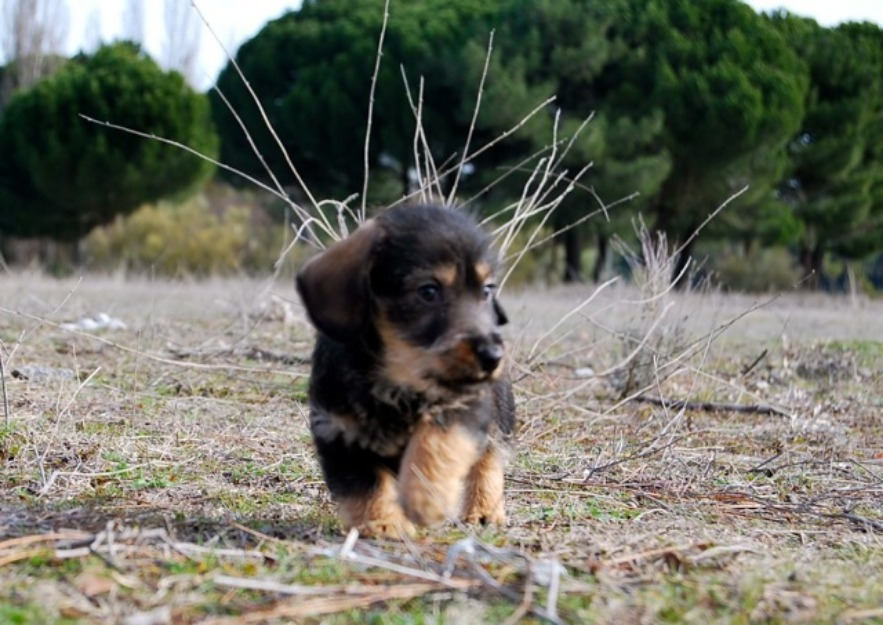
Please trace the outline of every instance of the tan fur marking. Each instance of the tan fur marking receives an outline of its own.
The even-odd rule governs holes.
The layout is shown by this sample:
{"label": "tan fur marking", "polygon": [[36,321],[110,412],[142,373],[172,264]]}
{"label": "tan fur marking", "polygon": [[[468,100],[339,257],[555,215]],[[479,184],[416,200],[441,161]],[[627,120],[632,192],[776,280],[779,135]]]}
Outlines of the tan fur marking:
{"label": "tan fur marking", "polygon": [[374,490],[362,497],[349,497],[339,500],[339,512],[342,520],[347,529],[356,527],[362,536],[395,539],[400,539],[404,536],[412,536],[415,531],[413,524],[406,517],[398,501],[398,495],[395,478],[391,472],[385,469],[377,469],[378,482]]}
{"label": "tan fur marking", "polygon": [[381,315],[377,320],[377,329],[384,346],[384,360],[382,374],[383,378],[393,384],[402,387],[408,387],[420,392],[427,392],[435,385],[425,377],[427,373],[436,369],[438,365],[437,360],[428,350],[415,347],[404,341]]}
{"label": "tan fur marking", "polygon": [[440,267],[433,271],[433,275],[443,286],[450,287],[454,286],[457,280],[457,268],[453,265],[445,265],[447,266]]}
{"label": "tan fur marking", "polygon": [[429,420],[424,420],[417,428],[403,456],[400,472],[400,501],[407,517],[417,524],[427,526],[436,525],[456,515],[462,499],[464,481],[470,469],[479,457],[479,446],[473,435],[460,425],[453,425],[443,428]]}
{"label": "tan fur marking", "polygon": [[483,523],[504,524],[506,520],[504,508],[504,496],[503,489],[504,483],[503,466],[498,449],[490,446],[471,470],[466,480],[465,498],[462,518],[465,523],[474,524]]}
{"label": "tan fur marking", "polygon": [[488,263],[480,262],[475,265],[475,273],[479,283],[484,284],[490,278],[492,274],[492,268]]}

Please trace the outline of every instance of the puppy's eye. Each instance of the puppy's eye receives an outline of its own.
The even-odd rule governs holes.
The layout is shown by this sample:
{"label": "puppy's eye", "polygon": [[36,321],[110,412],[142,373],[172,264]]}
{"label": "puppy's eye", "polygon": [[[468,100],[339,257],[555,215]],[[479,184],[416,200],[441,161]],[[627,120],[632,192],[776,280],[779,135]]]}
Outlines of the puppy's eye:
{"label": "puppy's eye", "polygon": [[435,303],[439,301],[441,297],[441,288],[436,283],[427,283],[418,287],[417,292],[418,297],[425,303]]}
{"label": "puppy's eye", "polygon": [[483,287],[483,294],[484,298],[489,300],[493,297],[497,287],[495,284],[485,284]]}

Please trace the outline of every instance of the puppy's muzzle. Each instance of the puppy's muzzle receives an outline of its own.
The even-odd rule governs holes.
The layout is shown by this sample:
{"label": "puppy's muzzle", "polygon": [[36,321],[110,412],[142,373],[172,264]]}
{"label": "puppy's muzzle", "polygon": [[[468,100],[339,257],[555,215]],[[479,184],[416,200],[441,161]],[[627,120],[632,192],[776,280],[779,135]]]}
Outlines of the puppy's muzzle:
{"label": "puppy's muzzle", "polygon": [[492,334],[488,336],[472,336],[468,340],[481,371],[486,374],[491,374],[497,370],[504,356],[504,350],[501,337],[497,334]]}

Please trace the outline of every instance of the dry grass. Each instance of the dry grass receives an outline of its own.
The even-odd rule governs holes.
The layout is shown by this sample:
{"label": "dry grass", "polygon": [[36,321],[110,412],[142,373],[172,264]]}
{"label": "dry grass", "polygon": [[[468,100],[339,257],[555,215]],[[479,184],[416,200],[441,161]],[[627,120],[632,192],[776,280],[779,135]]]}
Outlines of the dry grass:
{"label": "dry grass", "polygon": [[[423,534],[411,545],[344,541],[312,454],[303,402],[312,334],[291,288],[238,280],[197,283],[127,282],[89,276],[79,282],[8,274],[0,278],[0,331],[11,424],[0,433],[0,622],[170,623],[345,622],[400,623],[568,622],[880,622],[883,591],[883,401],[883,302],[863,302],[859,309],[823,296],[787,296],[766,304],[710,342],[702,337],[752,307],[752,300],[736,296],[671,294],[671,313],[683,329],[683,344],[700,344],[649,391],[661,404],[622,400],[611,373],[623,356],[623,337],[642,313],[637,294],[614,285],[552,330],[589,293],[578,288],[505,293],[517,366],[521,431],[508,474],[508,528],[472,530],[458,526]],[[77,334],[57,325],[100,312],[122,319],[129,328]],[[716,406],[774,404],[781,413],[757,414],[712,409]],[[706,410],[684,409],[675,400],[709,403]]]}

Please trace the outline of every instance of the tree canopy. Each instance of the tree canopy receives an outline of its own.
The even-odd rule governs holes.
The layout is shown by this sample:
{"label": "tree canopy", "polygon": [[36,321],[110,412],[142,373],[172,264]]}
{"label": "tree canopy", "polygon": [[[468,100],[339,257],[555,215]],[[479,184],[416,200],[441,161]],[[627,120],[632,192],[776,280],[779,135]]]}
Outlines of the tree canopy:
{"label": "tree canopy", "polygon": [[[235,59],[260,99],[269,120],[293,158],[295,164],[317,195],[344,197],[360,191],[364,169],[362,154],[368,119],[369,94],[383,18],[383,0],[306,0],[300,9],[271,22],[241,47]],[[405,186],[412,159],[415,122],[401,74],[404,69],[416,100],[420,76],[426,76],[424,125],[437,157],[446,158],[463,144],[466,127],[461,116],[463,99],[475,89],[463,84],[459,69],[451,63],[458,47],[473,27],[493,13],[496,3],[480,0],[451,0],[445,3],[429,2],[399,3],[390,14],[375,96],[370,162],[375,178],[393,173]],[[215,120],[222,138],[221,160],[242,171],[266,180],[268,176],[229,108],[233,109],[254,138],[270,169],[288,184],[293,182],[291,172],[234,68],[229,64],[218,78],[217,91],[211,94]]]}
{"label": "tree canopy", "polygon": [[672,168],[652,206],[656,228],[684,244],[709,213],[735,191],[750,182],[755,198],[767,197],[782,171],[785,146],[800,124],[807,81],[799,58],[783,36],[745,4],[732,0],[709,0],[701,3],[688,0],[629,0],[627,12],[618,23],[631,52],[602,81],[608,106],[635,111],[661,111],[663,115],[663,142],[672,155]]}
{"label": "tree canopy", "polygon": [[[639,212],[649,227],[686,246],[674,276],[692,252],[693,233],[709,214],[737,190],[749,188],[702,232],[705,241],[719,239],[746,253],[760,245],[787,246],[809,272],[821,275],[824,258],[859,259],[883,250],[883,36],[880,26],[854,23],[831,28],[782,12],[761,16],[739,0],[418,0],[391,4],[373,99],[372,87],[385,0],[305,0],[300,7],[267,24],[236,53],[245,81],[229,63],[209,96],[194,93],[178,73],[164,72],[132,43],[112,44],[91,55],[53,59],[54,74],[12,95],[0,117],[0,234],[73,239],[144,202],[187,191],[210,174],[212,167],[181,149],[82,121],[81,114],[180,142],[248,175],[271,184],[273,175],[302,204],[305,198],[253,98],[250,86],[285,149],[316,198],[344,199],[363,192],[366,158],[370,174],[366,202],[380,206],[414,189],[416,104],[429,150],[436,163],[459,164],[468,135],[472,151],[507,133],[507,138],[477,158],[457,177],[460,198],[479,196],[478,209],[493,213],[518,199],[534,163],[551,153],[552,138],[568,143],[569,151],[553,175],[564,180],[592,162],[577,188],[560,203],[550,226],[564,230],[565,279],[582,279],[585,242],[592,236],[598,248],[594,277],[599,277],[611,236],[628,236]],[[635,199],[605,216],[585,220],[600,204],[629,196]],[[16,59],[0,71],[0,83],[17,71]],[[481,113],[472,120],[479,84],[483,81]],[[492,31],[493,47],[487,77],[482,76]],[[368,156],[363,155],[371,105]],[[439,184],[448,195],[454,175]],[[246,184],[226,169],[223,176]]]}
{"label": "tree canopy", "polygon": [[[504,117],[495,113],[515,100],[521,114],[549,95],[557,95],[553,106],[561,116],[562,138],[570,139],[582,120],[592,117],[571,148],[564,164],[572,175],[588,162],[594,164],[581,181],[582,185],[562,202],[554,216],[555,226],[564,229],[565,257],[565,281],[582,279],[581,257],[583,236],[587,230],[595,232],[601,249],[595,273],[600,271],[608,236],[629,227],[627,213],[620,211],[593,219],[578,227],[569,227],[600,209],[598,201],[611,202],[632,194],[638,195],[630,205],[631,211],[642,210],[657,193],[671,169],[670,152],[662,141],[662,112],[658,109],[635,110],[608,106],[609,92],[631,87],[628,80],[603,85],[631,53],[618,30],[617,23],[622,17],[626,4],[621,0],[601,3],[590,0],[512,0],[500,12],[495,61],[487,99],[489,111],[480,119],[498,134],[519,121],[514,115]],[[533,152],[550,142],[550,124],[533,129],[528,146],[511,158],[520,160],[526,148]]]}
{"label": "tree canopy", "polygon": [[216,155],[218,139],[212,124],[207,99],[191,89],[179,73],[164,72],[132,43],[119,43],[102,47],[92,55],[75,57],[53,76],[13,96],[0,119],[0,190],[0,232],[18,237],[45,236],[73,241],[119,214],[131,212],[141,204],[188,189],[211,174],[213,166],[174,146],[94,125],[80,118],[81,114],[180,142],[209,155]]}
{"label": "tree canopy", "polygon": [[822,273],[822,262],[825,252],[834,252],[844,258],[861,258],[883,247],[883,30],[870,24],[847,24],[831,29],[821,27],[815,21],[779,13],[771,18],[771,22],[780,29],[807,64],[811,86],[805,97],[806,113],[788,145],[788,171],[779,184],[779,196],[790,208],[802,227],[797,250],[805,271],[818,280]]}

